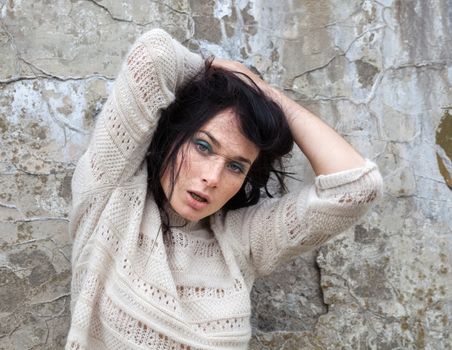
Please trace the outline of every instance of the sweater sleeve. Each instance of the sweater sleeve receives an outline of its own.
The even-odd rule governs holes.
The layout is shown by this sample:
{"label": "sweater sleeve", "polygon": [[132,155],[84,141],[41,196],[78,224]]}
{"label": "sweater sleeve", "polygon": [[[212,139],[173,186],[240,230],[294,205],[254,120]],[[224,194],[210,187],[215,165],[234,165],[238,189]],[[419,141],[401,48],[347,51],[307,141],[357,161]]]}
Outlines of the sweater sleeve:
{"label": "sweater sleeve", "polygon": [[127,57],[115,82],[114,88],[97,120],[94,132],[87,150],[78,163],[73,179],[73,191],[77,193],[91,190],[95,188],[115,186],[126,181],[136,172],[143,161],[152,137],[152,132],[157,122],[161,109],[167,107],[174,99],[176,89],[202,66],[202,58],[190,52],[163,30],[157,29],[146,33],[139,38],[133,46]]}
{"label": "sweater sleeve", "polygon": [[226,216],[224,222],[225,228],[229,227],[234,249],[240,249],[258,275],[264,275],[269,273],[282,262],[303,252],[311,250],[317,247],[349,227],[364,215],[382,191],[382,179],[377,167],[373,162],[367,160],[363,167],[327,175],[321,175],[316,178],[314,184],[305,188],[298,194],[289,194],[279,199],[268,199],[254,206],[229,212]]}
{"label": "sweater sleeve", "polygon": [[143,164],[156,125],[162,109],[168,106],[174,99],[176,90],[203,68],[203,59],[184,47],[163,30],[155,29],[140,36],[130,50],[115,81],[113,89],[98,118],[87,149],[78,162],[72,179],[73,221],[78,221],[74,216],[82,215],[83,206],[96,194],[105,199],[115,188],[133,180],[137,175],[146,176],[146,170]]}

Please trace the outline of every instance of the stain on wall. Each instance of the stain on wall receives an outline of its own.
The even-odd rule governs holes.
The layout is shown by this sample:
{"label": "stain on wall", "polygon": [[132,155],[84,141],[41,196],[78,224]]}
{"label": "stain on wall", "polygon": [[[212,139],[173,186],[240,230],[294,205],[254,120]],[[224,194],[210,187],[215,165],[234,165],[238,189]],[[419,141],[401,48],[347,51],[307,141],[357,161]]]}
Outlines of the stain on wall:
{"label": "stain on wall", "polygon": [[444,108],[445,111],[437,128],[436,133],[436,142],[437,148],[436,155],[438,163],[439,170],[447,185],[452,190],[452,114],[449,112],[452,110],[452,106]]}

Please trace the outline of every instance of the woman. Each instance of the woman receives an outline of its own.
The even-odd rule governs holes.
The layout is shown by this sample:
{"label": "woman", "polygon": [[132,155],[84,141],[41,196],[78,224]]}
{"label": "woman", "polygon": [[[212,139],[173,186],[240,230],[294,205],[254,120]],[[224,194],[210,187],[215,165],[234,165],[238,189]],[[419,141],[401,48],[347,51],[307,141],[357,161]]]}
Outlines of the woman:
{"label": "woman", "polygon": [[[73,208],[70,228],[73,239],[72,319],[66,349],[246,349],[251,335],[250,318],[250,293],[255,277],[269,273],[284,260],[316,247],[351,225],[362,216],[381,191],[381,177],[374,163],[364,159],[341,137],[316,117],[268,85],[241,64],[218,59],[206,65],[199,56],[191,53],[162,30],[153,30],[140,37],[131,50],[116,81],[114,89],[100,115],[87,151],[80,159],[73,177]],[[293,139],[309,160],[317,176],[314,184],[298,193],[259,201],[261,189],[267,190],[267,182],[272,171],[282,186],[282,171],[274,165],[292,148]]]}

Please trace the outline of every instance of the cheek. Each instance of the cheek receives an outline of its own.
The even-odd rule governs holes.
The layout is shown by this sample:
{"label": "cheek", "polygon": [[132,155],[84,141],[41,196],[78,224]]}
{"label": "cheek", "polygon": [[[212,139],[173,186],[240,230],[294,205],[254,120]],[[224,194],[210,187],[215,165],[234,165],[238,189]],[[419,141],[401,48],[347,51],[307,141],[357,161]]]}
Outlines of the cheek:
{"label": "cheek", "polygon": [[225,187],[225,193],[224,191],[225,200],[226,202],[234,196],[239,191],[242,186],[244,182],[244,179],[234,179],[227,181],[227,182],[224,187]]}
{"label": "cheek", "polygon": [[168,168],[167,168],[164,173],[160,180],[160,184],[167,199],[168,199],[170,192],[170,172]]}
{"label": "cheek", "polygon": [[[185,162],[181,164],[183,157],[180,151],[176,159],[174,173],[173,168],[170,163],[165,170],[163,175],[160,180],[160,183],[167,199],[169,199],[171,192],[174,188],[171,188],[174,186],[175,188],[182,178],[186,177],[186,170],[184,166]],[[172,185],[172,179],[175,175],[177,177]]]}
{"label": "cheek", "polygon": [[178,156],[177,165],[179,172],[177,180],[177,182],[184,182],[191,178],[195,177],[195,172],[197,171],[198,167],[193,165],[196,165],[195,159],[193,159],[193,152],[191,152],[188,148],[184,154],[183,158]]}

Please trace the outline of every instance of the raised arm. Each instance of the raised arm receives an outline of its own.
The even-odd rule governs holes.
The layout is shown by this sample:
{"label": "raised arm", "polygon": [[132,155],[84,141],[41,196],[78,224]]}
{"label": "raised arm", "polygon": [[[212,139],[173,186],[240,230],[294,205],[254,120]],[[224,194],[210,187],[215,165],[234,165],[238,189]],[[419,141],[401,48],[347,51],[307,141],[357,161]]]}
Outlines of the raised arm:
{"label": "raised arm", "polygon": [[[91,232],[108,198],[118,186],[135,182],[146,183],[138,180],[147,176],[146,167],[142,166],[156,125],[162,109],[169,105],[174,99],[176,90],[203,68],[204,63],[201,57],[189,51],[163,30],[157,29],[146,33],[139,37],[129,52],[116,79],[113,90],[97,119],[94,131],[87,149],[78,162],[72,180],[72,205],[70,230],[72,237],[76,237],[78,231]],[[86,236],[79,242],[84,243]]]}
{"label": "raised arm", "polygon": [[215,58],[213,65],[246,74],[254,81],[265,94],[271,98],[281,106],[285,114],[293,137],[295,142],[308,159],[316,175],[325,175],[349,169],[360,167],[364,165],[365,161],[363,157],[341,136],[318,117],[265,82],[243,65],[237,62]]}
{"label": "raised arm", "polygon": [[203,65],[203,61],[201,57],[190,52],[163,30],[156,29],[142,35],[135,43],[129,52],[116,79],[113,90],[99,116],[87,150],[79,161],[73,177],[73,196],[87,192],[112,189],[125,182],[136,173],[143,161],[152,137],[153,131],[162,109],[169,105],[174,99],[176,89],[201,69]]}
{"label": "raised arm", "polygon": [[317,176],[313,185],[304,188],[298,193],[292,193],[280,199],[270,199],[251,207],[229,212],[223,220],[224,230],[233,241],[231,243],[241,252],[258,274],[268,274],[282,261],[298,254],[315,248],[351,226],[364,215],[382,191],[382,179],[377,167],[373,162],[365,159],[342,137],[319,118],[266,83],[240,63],[215,58],[213,65],[248,75],[265,93],[283,108],[295,142],[306,156]]}

